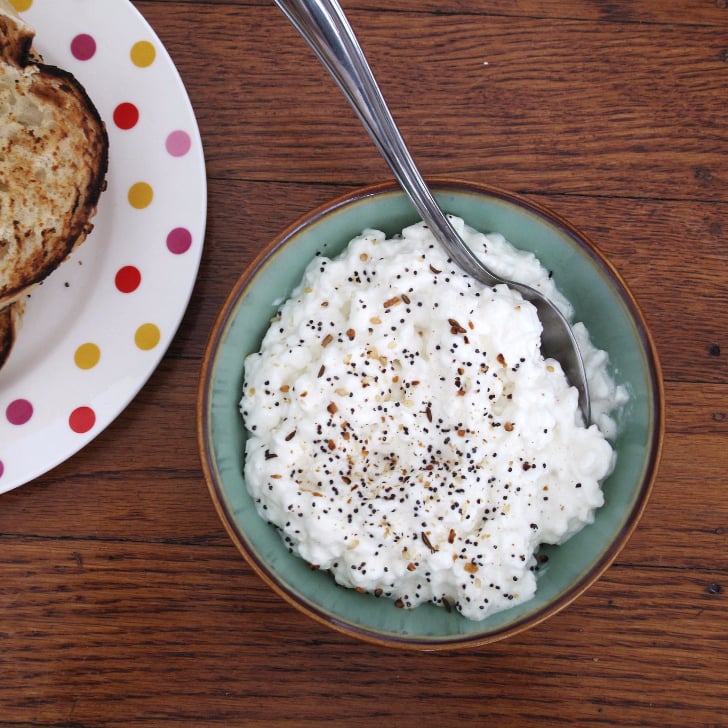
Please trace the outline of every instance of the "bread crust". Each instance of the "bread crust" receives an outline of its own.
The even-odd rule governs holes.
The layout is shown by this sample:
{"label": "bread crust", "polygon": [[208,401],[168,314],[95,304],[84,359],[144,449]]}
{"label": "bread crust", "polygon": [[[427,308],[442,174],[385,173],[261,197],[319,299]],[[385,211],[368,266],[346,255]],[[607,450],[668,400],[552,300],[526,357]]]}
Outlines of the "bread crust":
{"label": "bread crust", "polygon": [[4,365],[9,355],[15,341],[17,320],[17,307],[22,304],[13,304],[0,310],[0,369]]}

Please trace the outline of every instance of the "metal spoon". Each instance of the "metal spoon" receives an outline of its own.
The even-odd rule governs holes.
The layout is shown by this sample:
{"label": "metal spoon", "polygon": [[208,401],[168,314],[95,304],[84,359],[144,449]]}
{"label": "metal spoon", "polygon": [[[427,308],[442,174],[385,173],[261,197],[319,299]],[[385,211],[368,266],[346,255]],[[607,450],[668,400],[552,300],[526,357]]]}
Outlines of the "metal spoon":
{"label": "metal spoon", "polygon": [[590,424],[590,401],[584,365],[572,330],[568,322],[556,306],[534,289],[521,283],[505,280],[493,273],[477,258],[460,237],[426,185],[400,134],[351,26],[337,0],[274,0],[335,80],[364,125],[398,181],[425,222],[451,258],[463,271],[487,285],[507,284],[535,306],[543,327],[541,349],[544,356],[559,361],[570,383],[578,389],[579,405],[586,424]]}

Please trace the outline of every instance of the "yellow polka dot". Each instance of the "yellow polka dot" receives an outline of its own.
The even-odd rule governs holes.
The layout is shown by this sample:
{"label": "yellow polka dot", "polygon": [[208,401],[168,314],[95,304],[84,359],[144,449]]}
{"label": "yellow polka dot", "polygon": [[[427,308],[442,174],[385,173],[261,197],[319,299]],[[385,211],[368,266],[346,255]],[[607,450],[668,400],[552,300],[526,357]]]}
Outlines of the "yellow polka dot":
{"label": "yellow polka dot", "polygon": [[151,323],[147,323],[140,326],[135,333],[135,342],[138,348],[147,351],[155,348],[159,343],[161,336],[159,328],[155,325]]}
{"label": "yellow polka dot", "polygon": [[101,354],[100,348],[95,343],[87,342],[78,347],[74,355],[74,360],[77,367],[86,370],[93,368],[98,364]]}
{"label": "yellow polka dot", "polygon": [[148,67],[154,62],[156,55],[156,51],[152,43],[148,41],[139,41],[132,46],[130,54],[132,62],[139,67]]}
{"label": "yellow polka dot", "polygon": [[131,186],[128,193],[128,200],[131,206],[137,209],[142,209],[148,207],[152,202],[154,194],[152,187],[148,183],[142,182],[138,182]]}
{"label": "yellow polka dot", "polygon": [[21,12],[27,11],[32,6],[33,0],[9,0],[16,11]]}

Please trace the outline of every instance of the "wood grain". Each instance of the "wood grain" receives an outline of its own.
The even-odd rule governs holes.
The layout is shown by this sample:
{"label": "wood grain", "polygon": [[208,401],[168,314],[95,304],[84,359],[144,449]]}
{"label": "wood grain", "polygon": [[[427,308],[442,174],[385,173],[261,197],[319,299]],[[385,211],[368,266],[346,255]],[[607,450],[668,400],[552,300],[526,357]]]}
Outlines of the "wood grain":
{"label": "wood grain", "polygon": [[[725,91],[725,34],[721,26],[612,24],[584,20],[544,23],[542,18],[494,16],[481,24],[468,15],[397,12],[395,40],[388,13],[352,11],[351,15],[393,111],[426,174],[463,176],[522,191],[664,198],[725,200],[726,132],[719,96]],[[276,8],[217,5],[202,25],[187,5],[151,3],[149,18],[163,12],[166,21],[180,26],[190,41],[171,51],[182,66],[204,56],[209,65],[186,80],[204,126],[209,170],[212,177],[308,182],[331,179],[337,173],[358,184],[386,175],[384,164],[337,89]],[[307,164],[290,164],[301,155],[301,143],[306,145]],[[213,82],[220,75],[228,80],[223,84]]]}
{"label": "wood grain", "polygon": [[201,358],[218,310],[243,269],[265,243],[301,214],[340,194],[390,175],[338,92],[268,0],[141,0],[135,3],[161,37],[180,70],[198,116],[208,161],[209,221],[199,278],[179,333],[154,376],[120,417],[83,451],[35,481],[0,498],[0,724],[12,727],[369,725],[634,726],[728,726],[728,490],[725,486],[728,467],[728,127],[725,120],[728,79],[728,10],[720,0],[587,0],[416,0],[344,2],[398,119],[427,175],[449,174],[522,192],[581,226],[619,270],[645,312],[659,350],[665,380],[667,420],[664,454],[652,497],[635,535],[606,574],[574,604],[524,635],[488,647],[451,654],[400,653],[359,643],[300,615],[270,591],[241,559],[215,514],[200,467],[195,434],[195,398]]}

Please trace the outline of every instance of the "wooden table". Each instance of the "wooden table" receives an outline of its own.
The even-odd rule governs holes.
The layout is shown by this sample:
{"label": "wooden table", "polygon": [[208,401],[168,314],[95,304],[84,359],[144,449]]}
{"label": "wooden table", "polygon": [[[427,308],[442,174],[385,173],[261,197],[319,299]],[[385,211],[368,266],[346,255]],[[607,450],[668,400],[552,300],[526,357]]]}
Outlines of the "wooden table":
{"label": "wooden table", "polygon": [[199,279],[186,318],[160,367],[126,411],[86,449],[42,478],[0,497],[0,724],[10,726],[322,725],[442,725],[728,726],[728,196],[728,11],[725,0],[617,0],[610,2],[571,0],[352,0],[344,2],[404,133],[426,175],[451,175],[515,190],[551,207],[583,228],[619,268],[644,308],[663,361],[668,411],[664,457],[650,504],[633,538],[610,571],[577,602],[529,633],[486,647],[455,653],[403,653],[361,644],[302,617],[267,588],[239,556],[215,514],[200,468],[195,435],[195,396],[202,351],[217,311],[245,265],[265,242],[305,211],[343,192],[391,176],[342,97],[277,9],[262,0],[141,0],[134,3],[155,29],[179,68],[197,112],[206,151],[209,180],[209,227]]}

